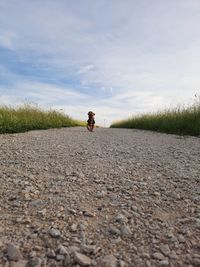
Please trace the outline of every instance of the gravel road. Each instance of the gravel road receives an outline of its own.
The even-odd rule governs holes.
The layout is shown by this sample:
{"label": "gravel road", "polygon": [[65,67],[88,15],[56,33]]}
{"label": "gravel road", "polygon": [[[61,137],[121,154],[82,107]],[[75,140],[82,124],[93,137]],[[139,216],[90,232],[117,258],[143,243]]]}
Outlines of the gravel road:
{"label": "gravel road", "polygon": [[70,266],[126,267],[174,266],[185,267],[200,266],[200,138],[176,136],[137,130],[119,129],[97,129],[92,133],[88,133],[85,128],[69,128],[38,131],[9,135],[0,135],[0,251],[0,267],[11,267]]}

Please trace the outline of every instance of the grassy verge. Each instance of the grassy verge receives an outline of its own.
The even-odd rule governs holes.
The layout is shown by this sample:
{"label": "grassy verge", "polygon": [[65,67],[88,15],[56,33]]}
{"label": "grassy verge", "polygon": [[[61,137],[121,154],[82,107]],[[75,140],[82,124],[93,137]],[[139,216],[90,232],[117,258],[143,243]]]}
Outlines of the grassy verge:
{"label": "grassy verge", "polygon": [[200,102],[198,99],[191,107],[187,107],[177,108],[173,110],[166,110],[162,112],[159,112],[151,114],[146,114],[130,118],[129,119],[116,122],[111,125],[111,128],[133,128],[149,130],[167,133],[173,134],[186,135],[200,136]]}
{"label": "grassy verge", "polygon": [[0,133],[12,133],[23,132],[31,130],[40,129],[56,128],[63,127],[83,126],[87,125],[83,122],[75,120],[64,114],[63,113],[51,110],[49,111],[43,111],[42,109],[28,105],[26,105],[16,108],[11,108],[6,106],[0,107]]}

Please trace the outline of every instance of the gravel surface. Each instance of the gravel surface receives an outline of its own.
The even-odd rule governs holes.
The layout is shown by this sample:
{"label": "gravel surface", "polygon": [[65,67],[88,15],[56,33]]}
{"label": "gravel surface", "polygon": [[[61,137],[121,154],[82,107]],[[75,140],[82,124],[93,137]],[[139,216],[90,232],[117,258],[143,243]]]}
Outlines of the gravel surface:
{"label": "gravel surface", "polygon": [[174,266],[185,267],[200,266],[200,139],[193,137],[183,137],[137,130],[119,129],[97,129],[92,134],[79,127],[73,128],[34,131],[20,134],[6,135],[0,135],[0,146],[1,150],[0,165],[0,267],[4,267],[77,266],[120,267],[139,266]]}

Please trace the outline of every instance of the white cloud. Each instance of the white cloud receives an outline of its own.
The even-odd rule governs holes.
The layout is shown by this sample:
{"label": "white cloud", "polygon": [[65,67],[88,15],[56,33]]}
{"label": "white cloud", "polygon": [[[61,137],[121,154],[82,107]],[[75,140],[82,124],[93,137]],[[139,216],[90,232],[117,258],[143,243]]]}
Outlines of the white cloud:
{"label": "white cloud", "polygon": [[0,38],[0,47],[7,48],[11,50],[13,49],[13,43],[14,43],[13,41],[15,38],[16,37],[14,33],[10,32],[2,32]]}
{"label": "white cloud", "polygon": [[[134,0],[92,1],[59,1],[47,0],[43,1],[11,0],[0,0],[0,47],[12,50],[19,61],[34,65],[37,70],[45,70],[51,73],[49,78],[55,83],[41,81],[41,77],[28,77],[23,73],[18,74],[12,69],[2,67],[6,62],[1,62],[1,75],[12,81],[10,85],[1,85],[0,92],[7,86],[7,93],[1,100],[14,102],[11,93],[22,102],[27,98],[33,99],[44,105],[61,106],[65,109],[83,118],[86,111],[91,108],[95,109],[100,122],[104,124],[104,118],[108,122],[138,113],[151,111],[173,105],[190,102],[195,93],[200,93],[200,80],[199,76],[200,62],[200,4],[198,0],[186,0],[162,1],[154,0],[150,3],[146,0],[138,1]],[[71,85],[62,85],[69,80]],[[78,108],[85,111],[77,112]],[[66,98],[66,104],[63,103]]]}

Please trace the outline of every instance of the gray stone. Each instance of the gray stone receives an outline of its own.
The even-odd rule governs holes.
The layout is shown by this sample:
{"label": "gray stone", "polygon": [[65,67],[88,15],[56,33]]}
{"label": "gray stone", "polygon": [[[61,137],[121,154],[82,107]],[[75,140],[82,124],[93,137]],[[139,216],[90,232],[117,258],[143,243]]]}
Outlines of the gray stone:
{"label": "gray stone", "polygon": [[76,246],[70,246],[69,248],[68,246],[69,253],[72,254],[76,252],[80,252],[80,248]]}
{"label": "gray stone", "polygon": [[183,235],[179,235],[178,237],[178,241],[181,243],[185,243],[185,237]]}
{"label": "gray stone", "polygon": [[9,260],[13,261],[17,261],[21,259],[22,257],[20,252],[19,251],[14,245],[10,244],[9,244],[6,249],[6,253]]}
{"label": "gray stone", "polygon": [[146,266],[144,267],[151,267],[151,262],[148,260],[145,261]]}
{"label": "gray stone", "polygon": [[41,199],[37,199],[32,201],[28,204],[31,206],[35,206],[33,207],[40,206],[42,204],[42,200]]}
{"label": "gray stone", "polygon": [[69,267],[71,262],[70,254],[66,254],[68,255],[65,255],[64,263],[64,267]]}
{"label": "gray stone", "polygon": [[196,258],[192,259],[191,263],[192,263],[193,266],[198,267],[200,266],[200,258]]}
{"label": "gray stone", "polygon": [[162,244],[160,247],[161,252],[166,256],[168,256],[170,253],[170,249],[168,245],[166,244]]}
{"label": "gray stone", "polygon": [[57,261],[61,261],[65,259],[65,256],[60,254],[58,254],[57,256],[56,254],[56,259]]}
{"label": "gray stone", "polygon": [[109,228],[109,232],[114,235],[120,235],[121,234],[120,230],[116,227],[112,225],[110,225]]}
{"label": "gray stone", "polygon": [[153,254],[153,258],[156,259],[161,260],[165,260],[165,259],[164,255],[158,252],[157,252]]}
{"label": "gray stone", "polygon": [[6,261],[4,264],[0,265],[0,267],[9,267],[10,266],[9,261]]}
{"label": "gray stone", "polygon": [[32,259],[28,262],[27,267],[41,267],[42,261],[40,258],[37,257]]}
{"label": "gray stone", "polygon": [[171,251],[169,255],[170,258],[173,259],[177,259],[178,257],[175,251]]}
{"label": "gray stone", "polygon": [[47,251],[46,256],[47,254],[47,257],[51,258],[55,258],[56,256],[55,251],[54,250],[49,248]]}
{"label": "gray stone", "polygon": [[58,248],[59,253],[60,255],[64,255],[68,254],[68,252],[66,248],[67,247],[65,247],[62,245],[61,244]]}
{"label": "gray stone", "polygon": [[94,245],[83,245],[81,246],[81,250],[83,253],[90,254],[95,254],[97,250],[97,247]]}
{"label": "gray stone", "polygon": [[159,197],[161,195],[160,192],[156,191],[152,193],[154,194],[152,195]]}
{"label": "gray stone", "polygon": [[25,260],[20,260],[16,262],[15,261],[11,261],[10,264],[10,266],[8,267],[26,267],[27,265],[27,261]]}
{"label": "gray stone", "polygon": [[161,260],[159,263],[160,266],[169,266],[169,262],[168,259],[164,259],[166,260]]}
{"label": "gray stone", "polygon": [[133,205],[132,204],[131,209],[135,212],[139,211],[138,210],[138,207]]}
{"label": "gray stone", "polygon": [[85,255],[78,252],[76,252],[74,253],[74,257],[75,263],[76,263],[82,266],[90,266],[92,262],[92,260],[87,256],[85,256]]}
{"label": "gray stone", "polygon": [[129,220],[132,216],[132,212],[131,214],[130,212],[126,210],[122,210],[122,212]]}
{"label": "gray stone", "polygon": [[197,229],[200,229],[200,219],[196,219],[196,225]]}
{"label": "gray stone", "polygon": [[83,211],[83,215],[87,217],[94,217],[95,215],[89,211],[85,211],[87,210]]}
{"label": "gray stone", "polygon": [[125,237],[131,237],[132,233],[130,228],[128,227],[130,226],[124,225],[121,227],[121,235]]}
{"label": "gray stone", "polygon": [[44,209],[37,212],[37,213],[43,215],[41,216],[45,216],[47,212],[47,209],[45,207]]}
{"label": "gray stone", "polygon": [[128,221],[128,220],[125,215],[124,215],[120,213],[116,216],[115,220],[116,222],[123,223],[127,223]]}
{"label": "gray stone", "polygon": [[128,267],[128,264],[122,260],[120,260],[119,263],[119,267]]}
{"label": "gray stone", "polygon": [[30,258],[35,258],[37,255],[36,251],[31,251],[29,255]]}
{"label": "gray stone", "polygon": [[149,253],[143,252],[142,255],[143,258],[150,259],[150,254]]}
{"label": "gray stone", "polygon": [[50,236],[54,238],[57,238],[61,236],[61,232],[57,229],[52,228],[49,232]]}
{"label": "gray stone", "polygon": [[104,198],[107,194],[107,192],[105,191],[100,191],[102,192],[97,192],[96,195],[97,198]]}
{"label": "gray stone", "polygon": [[74,223],[75,224],[72,224],[70,229],[72,232],[76,232],[77,231],[78,225]]}
{"label": "gray stone", "polygon": [[108,255],[106,256],[102,259],[99,261],[97,266],[100,267],[117,267],[117,259],[112,255]]}

